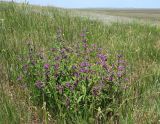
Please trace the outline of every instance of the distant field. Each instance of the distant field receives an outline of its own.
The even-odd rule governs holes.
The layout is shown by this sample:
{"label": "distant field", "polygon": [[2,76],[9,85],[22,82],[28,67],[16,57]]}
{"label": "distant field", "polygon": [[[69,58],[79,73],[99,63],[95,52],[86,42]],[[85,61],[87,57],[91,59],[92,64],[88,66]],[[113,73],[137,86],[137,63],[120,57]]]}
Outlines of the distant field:
{"label": "distant field", "polygon": [[79,11],[92,12],[93,12],[97,14],[103,14],[115,16],[119,16],[126,17],[135,18],[148,20],[158,22],[156,21],[160,21],[160,9],[83,9],[82,11],[82,9]]}

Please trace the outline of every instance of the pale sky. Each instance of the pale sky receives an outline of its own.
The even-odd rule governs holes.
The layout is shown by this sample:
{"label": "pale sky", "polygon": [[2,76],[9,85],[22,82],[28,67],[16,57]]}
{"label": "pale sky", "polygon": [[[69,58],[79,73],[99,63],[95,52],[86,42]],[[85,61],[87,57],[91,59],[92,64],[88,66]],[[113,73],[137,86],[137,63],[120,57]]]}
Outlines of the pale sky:
{"label": "pale sky", "polygon": [[[86,8],[88,7],[93,8],[97,8],[95,7],[100,8],[160,8],[160,0],[26,0],[27,1],[31,4],[42,5],[47,5],[60,7],[71,8]],[[18,2],[22,1],[20,2],[26,1],[24,0],[13,0]],[[6,0],[2,0],[4,1]]]}

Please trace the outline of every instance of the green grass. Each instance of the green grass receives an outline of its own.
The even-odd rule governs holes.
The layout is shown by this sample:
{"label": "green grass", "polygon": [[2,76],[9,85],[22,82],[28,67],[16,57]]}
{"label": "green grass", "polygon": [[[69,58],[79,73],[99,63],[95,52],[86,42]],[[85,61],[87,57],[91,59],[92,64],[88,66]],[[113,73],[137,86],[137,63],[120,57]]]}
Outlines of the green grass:
{"label": "green grass", "polygon": [[[3,65],[3,73],[1,77],[7,76],[7,80],[2,80],[4,87],[1,91],[0,108],[0,123],[21,123],[20,118],[24,118],[23,122],[28,123],[33,119],[30,115],[33,111],[26,111],[26,107],[35,106],[29,99],[29,96],[25,98],[23,94],[29,95],[27,92],[23,93],[23,89],[19,88],[20,84],[16,81],[18,60],[18,56],[24,53],[27,49],[27,43],[32,42],[36,48],[46,50],[51,48],[56,43],[56,35],[57,29],[61,29],[63,33],[62,37],[66,45],[81,41],[79,35],[85,28],[87,29],[90,43],[93,43],[107,50],[109,54],[115,55],[120,51],[122,51],[128,63],[129,71],[128,70],[129,80],[126,85],[128,88],[125,92],[121,106],[117,110],[119,113],[121,123],[137,123],[141,124],[152,123],[159,123],[160,119],[160,69],[160,50],[157,44],[160,40],[160,27],[145,25],[141,25],[137,23],[127,24],[114,23],[111,25],[104,25],[103,23],[77,17],[70,17],[68,11],[49,7],[41,7],[31,6],[24,4],[14,4],[1,2],[0,5],[1,10],[0,13],[0,19],[4,19],[4,23],[0,26],[0,53],[1,65]],[[49,115],[50,110],[40,108],[37,106],[34,108],[38,108],[37,118],[45,123],[49,123],[50,113]],[[17,97],[11,98],[9,92],[2,92],[8,90]],[[51,120],[55,122],[59,118],[55,118],[51,113]],[[22,99],[25,105],[19,104],[16,103],[21,103]],[[86,121],[82,119],[81,122]]]}
{"label": "green grass", "polygon": [[1,96],[0,101],[0,111],[1,109],[0,118],[0,123],[5,124],[3,123],[10,124],[8,123],[12,122],[12,124],[15,124],[21,122],[19,121],[20,119],[14,105],[12,105],[12,104],[7,96],[4,95],[3,91],[0,92],[0,98]]}

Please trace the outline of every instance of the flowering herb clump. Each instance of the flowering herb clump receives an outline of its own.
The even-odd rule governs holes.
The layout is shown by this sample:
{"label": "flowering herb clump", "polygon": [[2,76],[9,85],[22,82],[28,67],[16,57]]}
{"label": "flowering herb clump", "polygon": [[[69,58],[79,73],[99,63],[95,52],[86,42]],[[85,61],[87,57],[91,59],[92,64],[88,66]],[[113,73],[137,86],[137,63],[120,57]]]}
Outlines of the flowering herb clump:
{"label": "flowering herb clump", "polygon": [[[67,46],[63,43],[58,43],[54,49],[54,47],[45,53],[40,56],[38,50],[36,53],[29,45],[29,54],[27,55],[27,59],[20,68],[20,74],[22,78],[18,77],[18,81],[25,82],[30,90],[32,94],[32,98],[37,104],[41,103],[45,101],[48,108],[59,116],[66,118],[68,117],[72,119],[71,114],[81,117],[92,118],[96,121],[99,107],[102,111],[104,116],[103,121],[115,115],[115,111],[121,103],[123,92],[122,87],[126,80],[126,63],[124,59],[123,55],[119,54],[114,57],[110,55],[104,50],[102,48],[98,48],[95,44],[91,44],[87,37],[87,34],[84,30],[81,35],[82,41],[77,43],[78,48],[71,46]],[[109,108],[113,111],[110,111],[111,115],[107,110]],[[58,38],[56,39],[61,39],[58,31]],[[85,112],[88,112],[87,116]],[[41,56],[45,54],[45,56]]]}

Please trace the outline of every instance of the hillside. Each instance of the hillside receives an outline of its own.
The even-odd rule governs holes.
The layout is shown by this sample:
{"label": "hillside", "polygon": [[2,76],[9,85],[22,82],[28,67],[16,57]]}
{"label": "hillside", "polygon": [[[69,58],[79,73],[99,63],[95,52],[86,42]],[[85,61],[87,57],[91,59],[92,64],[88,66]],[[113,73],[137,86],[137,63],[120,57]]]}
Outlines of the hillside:
{"label": "hillside", "polygon": [[[71,123],[75,124],[90,123],[121,123],[138,124],[155,123],[159,123],[160,119],[160,41],[160,27],[156,25],[143,24],[134,22],[128,23],[113,22],[109,25],[103,23],[99,20],[92,20],[78,16],[71,15],[73,10],[68,10],[51,7],[41,7],[22,4],[0,2],[0,17],[1,21],[0,30],[0,56],[1,60],[0,69],[1,82],[0,89],[0,124],[45,123]],[[72,90],[72,85],[75,86]],[[118,73],[124,71],[124,73]]]}

